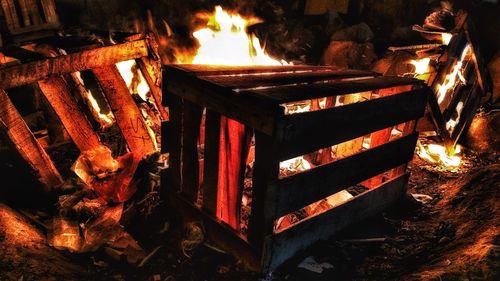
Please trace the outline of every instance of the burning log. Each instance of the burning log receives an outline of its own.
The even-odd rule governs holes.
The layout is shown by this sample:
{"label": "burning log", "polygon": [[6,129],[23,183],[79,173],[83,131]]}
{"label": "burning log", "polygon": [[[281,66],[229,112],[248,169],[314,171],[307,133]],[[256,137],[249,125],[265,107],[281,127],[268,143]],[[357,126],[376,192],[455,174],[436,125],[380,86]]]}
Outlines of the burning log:
{"label": "burning log", "polygon": [[38,142],[20,115],[17,111],[7,95],[3,90],[0,90],[0,116],[1,126],[0,131],[5,132],[8,138],[18,152],[22,157],[35,171],[38,175],[41,182],[47,190],[61,185],[63,181],[59,173],[55,167],[52,161]]}
{"label": "burning log", "polygon": [[148,55],[147,43],[144,39],[130,42],[88,50],[52,58],[48,58],[23,64],[0,69],[0,88],[6,89],[36,82],[52,75],[58,75],[71,73],[75,72],[114,64],[123,61],[142,57]]}

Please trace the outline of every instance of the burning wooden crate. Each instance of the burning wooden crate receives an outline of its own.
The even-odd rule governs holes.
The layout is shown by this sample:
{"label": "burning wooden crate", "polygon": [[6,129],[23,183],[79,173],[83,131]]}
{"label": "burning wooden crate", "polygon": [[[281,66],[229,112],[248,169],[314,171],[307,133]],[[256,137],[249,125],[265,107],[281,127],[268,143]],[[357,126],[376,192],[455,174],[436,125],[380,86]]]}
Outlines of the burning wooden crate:
{"label": "burning wooden crate", "polygon": [[[83,37],[67,35],[44,38],[19,46],[11,46],[0,51],[0,130],[4,138],[28,165],[46,189],[56,188],[62,184],[63,178],[46,151],[49,145],[44,139],[47,134],[35,136],[23,119],[6,91],[21,86],[31,84],[37,88],[56,116],[54,120],[62,125],[62,132],[66,133],[82,155],[88,153],[98,158],[95,162],[96,173],[104,173],[101,169],[110,165],[123,168],[121,173],[111,179],[107,178],[95,184],[104,188],[97,190],[103,198],[121,202],[127,199],[119,194],[113,194],[103,186],[127,189],[137,166],[142,157],[157,150],[154,126],[147,118],[167,118],[166,111],[160,105],[160,91],[159,82],[151,59],[154,55],[150,39],[142,35],[125,35],[115,43],[104,45],[102,40],[98,41]],[[119,166],[110,154],[99,149],[107,145],[97,132],[105,126],[116,126],[118,133],[125,144],[124,152],[130,152]],[[147,91],[143,91],[144,102],[154,107],[154,114],[149,115],[145,107],[136,101],[130,87],[134,79],[132,71],[133,65],[146,84]],[[92,90],[90,80],[97,87]],[[139,90],[134,94],[141,95]],[[80,169],[75,167],[77,174]]]}
{"label": "burning wooden crate", "polygon": [[414,30],[421,32],[423,36],[431,40],[438,40],[443,43],[404,47],[395,47],[390,50],[410,50],[416,53],[416,59],[411,61],[415,68],[414,72],[405,75],[424,80],[430,86],[434,93],[429,99],[429,108],[426,114],[427,118],[419,121],[419,130],[431,135],[436,134],[441,137],[448,149],[453,149],[463,132],[467,129],[479,106],[481,99],[491,90],[486,77],[486,69],[476,42],[473,26],[466,12],[460,12],[454,17],[455,22],[453,30],[447,31],[430,31],[418,25],[414,26]]}
{"label": "burning wooden crate", "polygon": [[203,220],[209,236],[222,247],[247,261],[250,266],[265,271],[271,271],[301,250],[319,240],[326,239],[340,229],[380,210],[404,194],[409,174],[405,172],[406,163],[412,159],[418,135],[415,131],[416,120],[423,115],[429,89],[417,79],[378,76],[372,72],[352,71],[336,71],[326,67],[292,66],[264,67],[230,67],[187,65],[168,65],[164,72],[164,101],[169,108],[171,120],[164,123],[163,133],[168,139],[162,150],[170,153],[170,166],[165,176],[168,181],[165,185],[176,208]]}

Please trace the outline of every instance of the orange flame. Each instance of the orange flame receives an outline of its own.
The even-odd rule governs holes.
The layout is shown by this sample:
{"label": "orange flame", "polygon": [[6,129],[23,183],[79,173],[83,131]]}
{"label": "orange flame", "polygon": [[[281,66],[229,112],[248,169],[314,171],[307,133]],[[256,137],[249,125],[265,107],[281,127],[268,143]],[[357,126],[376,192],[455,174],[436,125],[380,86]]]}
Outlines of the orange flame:
{"label": "orange flame", "polygon": [[266,54],[260,43],[259,39],[254,34],[247,34],[246,29],[252,23],[260,21],[255,18],[244,18],[237,14],[233,14],[224,10],[221,6],[216,6],[214,13],[209,18],[206,27],[196,31],[192,34],[198,41],[200,45],[191,63],[196,64],[225,65],[239,66],[252,65],[283,65],[288,63],[281,61],[275,59]]}
{"label": "orange flame", "polygon": [[415,66],[415,70],[414,72],[419,75],[425,74],[429,72],[430,57],[427,57],[425,58],[424,58],[416,60],[411,60],[410,63]]}
{"label": "orange flame", "polygon": [[[115,120],[114,117],[113,113],[111,111],[107,113],[103,113],[97,101],[90,90],[85,90],[87,91],[82,91],[83,95],[83,99],[86,100],[92,114],[96,120],[97,121],[98,121],[102,128],[105,128],[113,124]],[[86,86],[85,85],[80,72],[76,72],[75,75],[82,85]]]}
{"label": "orange flame", "polygon": [[461,147],[458,145],[453,148],[451,152],[441,145],[433,144],[423,144],[418,141],[417,152],[418,156],[422,159],[428,162],[438,164],[444,167],[449,168],[458,168],[461,164],[462,158],[457,155],[461,153]]}
{"label": "orange flame", "polygon": [[444,80],[441,84],[437,85],[437,95],[438,103],[441,104],[444,100],[449,90],[455,87],[458,81],[465,83],[465,79],[463,75],[464,67],[464,61],[466,57],[470,54],[471,48],[469,44],[463,50],[459,60],[454,64],[450,73],[446,75]]}

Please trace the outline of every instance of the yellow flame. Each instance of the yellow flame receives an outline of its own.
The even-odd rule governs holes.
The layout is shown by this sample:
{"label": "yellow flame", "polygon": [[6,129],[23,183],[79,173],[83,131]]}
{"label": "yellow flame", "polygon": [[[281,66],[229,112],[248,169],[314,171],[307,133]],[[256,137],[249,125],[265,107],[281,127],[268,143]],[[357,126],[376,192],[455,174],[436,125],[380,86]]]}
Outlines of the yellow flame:
{"label": "yellow flame", "polygon": [[463,72],[463,64],[465,59],[471,50],[469,43],[463,50],[459,60],[455,63],[453,67],[451,72],[445,76],[445,78],[443,82],[437,86],[437,95],[438,103],[441,104],[444,100],[449,90],[455,87],[458,81],[464,83],[466,82],[462,72]]}
{"label": "yellow flame", "polygon": [[445,45],[448,45],[450,42],[453,36],[451,33],[442,33],[441,36],[442,43]]}
{"label": "yellow flame", "polygon": [[415,66],[415,73],[420,75],[428,73],[429,71],[430,58],[429,57],[425,57],[427,58],[424,58],[416,60],[411,60],[410,63]]}
{"label": "yellow flame", "polygon": [[142,74],[139,70],[135,60],[130,60],[126,61],[123,61],[116,64],[117,67],[120,73],[127,85],[132,94],[138,94],[144,101],[148,101],[147,95],[150,89]]}
{"label": "yellow flame", "polygon": [[286,175],[290,175],[299,172],[308,170],[312,168],[311,164],[301,156],[294,158],[284,161],[280,162],[280,169],[281,173],[280,174]]}
{"label": "yellow flame", "polygon": [[451,168],[459,167],[461,163],[462,158],[456,154],[461,154],[461,148],[458,144],[449,155],[445,146],[434,144],[423,144],[419,142],[417,149],[417,153],[420,158],[426,161],[437,164],[447,167],[453,167]]}
{"label": "yellow flame", "polygon": [[[99,105],[97,101],[90,90],[85,90],[87,91],[82,91],[84,96],[83,97],[87,102],[93,115],[97,120],[102,127],[105,128],[113,124],[115,120],[114,121],[114,116],[112,112],[104,113],[102,113],[102,110]],[[81,74],[80,72],[76,72],[75,74],[78,79],[81,83],[81,84],[85,86],[84,80],[82,79]]]}
{"label": "yellow flame", "polygon": [[222,9],[222,6],[216,6],[214,14],[210,18],[206,27],[194,32],[193,35],[198,41],[200,45],[192,62],[194,64],[227,65],[241,66],[250,65],[281,65],[288,63],[274,59],[267,55],[261,46],[258,38],[252,34],[247,34],[246,30],[249,24],[257,20],[254,18],[244,18],[237,14],[232,14]]}

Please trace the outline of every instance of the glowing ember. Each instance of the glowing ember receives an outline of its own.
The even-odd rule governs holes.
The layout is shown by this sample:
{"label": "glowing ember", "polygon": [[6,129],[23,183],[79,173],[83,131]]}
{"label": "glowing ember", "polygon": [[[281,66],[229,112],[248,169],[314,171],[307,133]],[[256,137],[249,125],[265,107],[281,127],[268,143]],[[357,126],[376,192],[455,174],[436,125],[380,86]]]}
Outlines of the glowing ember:
{"label": "glowing ember", "polygon": [[232,14],[223,10],[221,6],[216,6],[214,14],[211,15],[205,28],[196,31],[192,34],[198,41],[200,46],[192,62],[194,64],[229,65],[239,66],[250,65],[282,65],[288,63],[276,60],[267,55],[261,46],[258,38],[252,34],[247,34],[246,30],[250,23],[255,23],[260,20],[253,18],[244,18],[237,14]]}
{"label": "glowing ember", "polygon": [[148,101],[148,94],[150,90],[148,85],[138,67],[135,60],[129,60],[127,61],[120,62],[116,64],[116,65],[120,73],[127,85],[132,94],[138,94],[144,101]]}
{"label": "glowing ember", "polygon": [[410,63],[415,66],[415,70],[414,72],[419,75],[425,74],[429,72],[430,57],[429,59],[429,57],[425,58],[424,58],[416,60],[411,60]]}
{"label": "glowing ember", "polygon": [[456,155],[461,153],[461,146],[457,145],[452,153],[448,154],[446,148],[443,146],[435,144],[421,144],[419,141],[417,148],[417,153],[420,158],[426,161],[442,165],[446,167],[453,167],[451,168],[459,167],[461,163],[461,157]]}
{"label": "glowing ember", "polygon": [[441,36],[442,43],[445,45],[448,45],[450,42],[453,36],[451,33],[442,33]]}
{"label": "glowing ember", "polygon": [[463,75],[464,68],[463,66],[465,58],[469,55],[471,50],[470,45],[467,45],[462,52],[460,59],[456,63],[453,67],[451,73],[447,74],[443,82],[437,86],[437,93],[438,103],[441,104],[444,100],[449,90],[455,87],[458,81],[465,83],[465,79]]}

